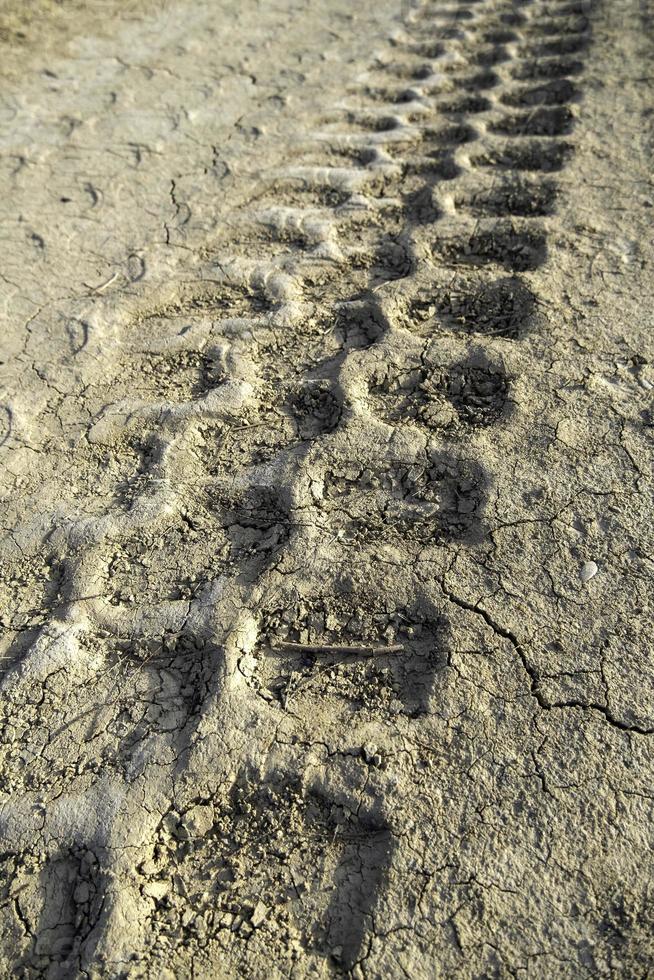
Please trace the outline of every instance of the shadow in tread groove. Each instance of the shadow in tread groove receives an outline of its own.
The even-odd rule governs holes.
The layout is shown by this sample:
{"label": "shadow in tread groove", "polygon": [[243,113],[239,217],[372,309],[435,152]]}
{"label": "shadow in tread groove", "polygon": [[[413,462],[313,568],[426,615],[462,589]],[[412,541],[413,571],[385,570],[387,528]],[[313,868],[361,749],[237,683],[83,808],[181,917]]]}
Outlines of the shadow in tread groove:
{"label": "shadow in tread groove", "polygon": [[567,134],[572,130],[574,123],[574,116],[568,107],[556,107],[554,108],[536,108],[527,113],[510,115],[493,123],[489,126],[489,131],[508,136],[558,136]]}
{"label": "shadow in tread groove", "polygon": [[497,264],[510,271],[519,272],[537,268],[544,263],[546,257],[545,234],[526,230],[517,230],[510,224],[498,224],[495,228],[488,230],[480,230],[458,240],[435,243],[434,253],[446,259],[460,263],[474,265]]}
{"label": "shadow in tread groove", "polygon": [[46,977],[50,980],[64,980],[78,970],[83,947],[99,920],[102,912],[102,901],[99,864],[94,853],[85,847],[69,847],[47,855],[28,850],[3,854],[0,863],[14,896],[13,901],[3,902],[0,917],[5,942],[12,936],[15,976]]}
{"label": "shadow in tread groove", "polygon": [[[336,582],[325,595],[289,596],[285,605],[275,605],[261,611],[259,628],[260,638],[246,669],[249,685],[266,700],[293,714],[313,719],[313,726],[329,725],[342,716],[344,725],[356,723],[357,719],[385,717],[391,719],[401,713],[414,720],[429,712],[435,684],[447,664],[448,621],[429,601],[414,600],[408,604],[379,592],[374,585],[365,592],[345,582]],[[359,647],[368,643],[379,648],[374,656],[339,651],[339,647]],[[317,650],[285,648],[286,643],[318,646]],[[400,643],[404,649],[383,654],[383,646]]]}
{"label": "shadow in tread groove", "polygon": [[546,141],[536,141],[532,139],[522,144],[509,143],[499,147],[491,149],[471,158],[471,164],[475,166],[517,170],[517,171],[552,172],[561,170],[572,154],[572,146],[566,142]]}
{"label": "shadow in tread groove", "polygon": [[415,296],[410,302],[405,319],[407,328],[421,335],[435,331],[435,320],[447,328],[490,337],[501,337],[514,340],[520,338],[533,326],[536,310],[536,298],[529,288],[516,276],[488,281],[457,279],[446,289],[435,289],[433,293]]}
{"label": "shadow in tread groove", "polygon": [[545,216],[553,213],[557,194],[557,185],[551,180],[531,181],[516,176],[512,179],[500,179],[490,187],[472,191],[460,196],[456,201],[457,207],[464,207],[477,215],[518,216]]}
{"label": "shadow in tread groove", "polygon": [[504,413],[509,387],[505,372],[501,369],[490,366],[481,366],[477,361],[456,365],[451,371],[447,380],[447,395],[462,421],[467,425],[483,427],[496,423]]}
{"label": "shadow in tread groove", "polygon": [[500,96],[500,101],[506,105],[517,107],[521,106],[554,105],[560,105],[570,102],[576,97],[578,90],[576,86],[564,77],[539,86],[516,89]]}
{"label": "shadow in tread groove", "polygon": [[178,402],[200,397],[208,391],[224,382],[225,377],[221,367],[211,355],[191,350],[166,353],[151,353],[139,352],[136,364],[132,358],[125,362],[124,369],[120,377],[120,383],[126,385],[133,396],[144,398],[161,398]]}
{"label": "shadow in tread groove", "polygon": [[[153,859],[142,862],[136,870],[142,895],[152,910],[149,919],[149,965],[152,970],[164,969],[166,953],[159,939],[172,935],[193,964],[201,951],[212,967],[222,973],[227,962],[238,968],[239,975],[250,975],[253,961],[260,968],[261,942],[276,953],[276,965],[292,976],[295,957],[293,946],[299,945],[318,966],[326,961],[330,972],[351,967],[360,955],[362,942],[371,929],[370,915],[394,851],[391,834],[382,822],[364,819],[318,789],[305,788],[298,779],[276,772],[262,780],[260,773],[244,770],[227,793],[220,785],[213,794],[192,799],[180,812],[166,813],[153,844]],[[176,872],[172,880],[169,871],[171,859]]]}
{"label": "shadow in tread groove", "polygon": [[456,458],[436,451],[427,453],[425,459],[411,463],[399,460],[366,466],[359,462],[334,461],[325,475],[322,508],[341,542],[346,546],[357,546],[385,541],[402,540],[406,548],[432,546],[455,540],[473,541],[482,536],[481,518],[486,499],[487,477],[476,461]]}
{"label": "shadow in tread groove", "polygon": [[583,68],[583,62],[576,60],[545,59],[547,60],[528,60],[511,69],[511,76],[517,80],[546,79],[563,78],[567,76],[579,74]]}
{"label": "shadow in tread groove", "polygon": [[490,364],[483,351],[471,355],[467,360],[446,368],[438,364],[429,366],[430,354],[429,349],[421,359],[427,366],[391,373],[380,382],[371,384],[369,394],[376,414],[391,424],[400,424],[409,420],[434,431],[451,429],[457,419],[466,425],[481,427],[496,423],[503,415],[508,395],[509,383],[503,367]]}

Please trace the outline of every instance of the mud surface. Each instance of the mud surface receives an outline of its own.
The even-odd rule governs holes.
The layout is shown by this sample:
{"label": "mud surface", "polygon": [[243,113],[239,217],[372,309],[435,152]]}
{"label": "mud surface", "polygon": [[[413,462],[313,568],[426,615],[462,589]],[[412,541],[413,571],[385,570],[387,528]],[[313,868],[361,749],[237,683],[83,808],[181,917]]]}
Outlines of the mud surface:
{"label": "mud surface", "polygon": [[171,978],[648,977],[654,970],[653,862],[654,732],[652,449],[653,208],[652,19],[640,0],[487,0],[359,4],[331,1],[5,4],[0,12],[2,277],[0,353],[0,684],[0,960],[6,976]]}

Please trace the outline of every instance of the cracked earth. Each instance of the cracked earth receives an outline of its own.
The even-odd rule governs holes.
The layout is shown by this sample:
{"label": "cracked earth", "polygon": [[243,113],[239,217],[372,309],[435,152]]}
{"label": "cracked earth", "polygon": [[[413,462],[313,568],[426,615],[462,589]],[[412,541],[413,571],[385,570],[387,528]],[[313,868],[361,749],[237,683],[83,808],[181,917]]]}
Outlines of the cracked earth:
{"label": "cracked earth", "polygon": [[654,711],[652,447],[653,418],[654,11],[649,0],[328,0],[138,0],[5,0],[0,9],[0,296],[0,684],[0,964],[5,977],[104,978],[643,978],[654,976]]}

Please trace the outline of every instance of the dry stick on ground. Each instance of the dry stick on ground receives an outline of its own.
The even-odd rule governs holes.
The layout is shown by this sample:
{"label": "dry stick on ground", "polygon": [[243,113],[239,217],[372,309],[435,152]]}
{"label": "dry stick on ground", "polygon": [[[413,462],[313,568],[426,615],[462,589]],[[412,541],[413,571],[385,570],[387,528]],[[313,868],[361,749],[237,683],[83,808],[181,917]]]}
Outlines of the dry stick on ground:
{"label": "dry stick on ground", "polygon": [[403,644],[388,645],[384,646],[364,645],[359,646],[319,645],[280,641],[277,645],[272,645],[273,650],[285,649],[310,653],[333,653],[346,655],[373,656],[401,652],[405,649]]}
{"label": "dry stick on ground", "polygon": [[104,290],[110,285],[118,278],[119,274],[118,272],[115,272],[109,279],[97,286],[93,286],[83,281],[84,286],[93,292],[98,293]]}

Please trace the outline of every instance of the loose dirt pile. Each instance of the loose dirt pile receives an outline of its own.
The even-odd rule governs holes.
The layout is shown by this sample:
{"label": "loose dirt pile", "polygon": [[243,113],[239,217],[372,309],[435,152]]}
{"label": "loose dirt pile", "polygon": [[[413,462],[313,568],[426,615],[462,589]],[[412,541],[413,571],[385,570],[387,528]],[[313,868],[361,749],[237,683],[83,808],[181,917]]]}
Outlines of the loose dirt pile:
{"label": "loose dirt pile", "polygon": [[654,969],[653,861],[654,709],[652,474],[653,310],[652,21],[638,0],[479,0],[351,5],[341,0],[265,4],[178,0],[159,4],[5,4],[0,20],[5,82],[2,98],[3,333],[0,342],[0,446],[3,513],[0,547],[1,787],[0,961],[7,976],[62,977],[647,977]]}

